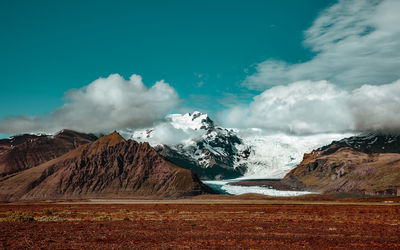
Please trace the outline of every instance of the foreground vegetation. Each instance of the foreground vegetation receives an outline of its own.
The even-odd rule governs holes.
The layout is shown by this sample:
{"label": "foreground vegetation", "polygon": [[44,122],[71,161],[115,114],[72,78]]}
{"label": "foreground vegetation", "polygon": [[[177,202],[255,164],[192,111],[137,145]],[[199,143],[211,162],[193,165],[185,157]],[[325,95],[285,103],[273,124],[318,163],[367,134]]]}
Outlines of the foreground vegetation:
{"label": "foreground vegetation", "polygon": [[252,248],[278,247],[282,248],[295,247],[316,248],[337,247],[368,248],[373,247],[400,248],[400,203],[374,202],[356,202],[351,204],[325,201],[323,204],[310,202],[270,204],[266,200],[264,204],[257,204],[252,200],[243,200],[235,203],[201,200],[202,204],[176,200],[174,204],[168,204],[164,201],[145,204],[60,204],[50,203],[4,204],[0,205],[0,248],[40,247],[45,248],[130,248]]}

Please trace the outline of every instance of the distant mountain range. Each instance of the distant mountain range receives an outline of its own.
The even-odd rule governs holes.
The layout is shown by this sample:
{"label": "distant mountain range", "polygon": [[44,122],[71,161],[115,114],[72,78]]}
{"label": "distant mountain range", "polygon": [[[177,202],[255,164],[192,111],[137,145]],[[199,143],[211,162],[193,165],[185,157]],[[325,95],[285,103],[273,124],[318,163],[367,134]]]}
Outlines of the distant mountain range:
{"label": "distant mountain range", "polygon": [[54,135],[48,135],[40,134],[42,135],[27,134],[14,136],[8,139],[0,139],[0,176],[3,176],[18,172],[22,170],[31,168],[45,162],[60,156],[80,146],[94,141],[98,139],[94,134],[85,134],[70,130],[63,130]]}
{"label": "distant mountain range", "polygon": [[296,137],[285,135],[264,135],[255,133],[245,136],[237,130],[224,128],[217,125],[206,115],[196,111],[192,114],[174,114],[167,117],[164,123],[151,128],[132,131],[127,129],[104,136],[82,133],[65,129],[53,135],[45,135],[23,134],[0,140],[0,200],[7,201],[23,200],[109,198],[156,197],[176,197],[215,192],[200,181],[226,179],[248,176],[259,178],[282,176],[286,174],[280,183],[291,190],[356,193],[376,195],[400,195],[400,135],[372,133],[340,139],[301,156],[305,152],[310,152],[312,148],[338,136],[328,135]]}

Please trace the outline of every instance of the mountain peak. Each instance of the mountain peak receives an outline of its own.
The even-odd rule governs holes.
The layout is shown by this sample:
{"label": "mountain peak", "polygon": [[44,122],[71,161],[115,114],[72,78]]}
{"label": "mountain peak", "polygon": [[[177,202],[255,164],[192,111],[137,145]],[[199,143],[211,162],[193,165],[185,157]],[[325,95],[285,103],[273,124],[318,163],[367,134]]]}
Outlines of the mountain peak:
{"label": "mountain peak", "polygon": [[123,131],[124,134],[128,134],[127,138],[131,138],[138,141],[147,141],[154,145],[164,145],[157,147],[157,152],[170,161],[178,165],[194,171],[203,179],[227,178],[235,178],[243,175],[246,169],[245,164],[239,163],[240,160],[248,157],[249,151],[235,132],[229,130],[215,125],[208,115],[195,110],[195,113],[177,114],[172,114],[167,116],[165,121],[153,128],[137,130],[130,134]]}
{"label": "mountain peak", "polygon": [[87,148],[91,154],[95,154],[101,152],[104,148],[109,147],[111,147],[123,142],[127,142],[126,141],[118,132],[114,131],[114,132],[108,135],[104,136],[92,143],[87,145]]}
{"label": "mountain peak", "polygon": [[125,139],[117,132],[115,131],[107,135],[100,138],[97,142],[102,145],[113,146],[119,143],[124,142],[125,142]]}

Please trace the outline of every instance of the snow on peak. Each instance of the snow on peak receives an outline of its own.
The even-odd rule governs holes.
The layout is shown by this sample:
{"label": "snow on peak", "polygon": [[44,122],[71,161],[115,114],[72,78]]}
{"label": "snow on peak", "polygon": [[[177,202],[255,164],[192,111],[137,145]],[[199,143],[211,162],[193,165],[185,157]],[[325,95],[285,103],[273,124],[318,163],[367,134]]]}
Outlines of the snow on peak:
{"label": "snow on peak", "polygon": [[167,120],[170,120],[171,124],[177,129],[181,129],[185,130],[192,129],[192,130],[207,129],[213,126],[213,122],[212,121],[208,116],[209,115],[196,111],[193,114],[187,113],[183,115],[181,114],[172,114],[167,116]]}
{"label": "snow on peak", "polygon": [[196,111],[192,114],[191,113],[181,114],[171,114],[167,116],[164,121],[154,126],[155,127],[133,130],[128,128],[118,131],[125,139],[133,139],[139,141],[147,141],[153,146],[165,144],[171,146],[176,146],[180,145],[184,147],[193,145],[194,144],[215,128],[214,124],[207,114]]}
{"label": "snow on peak", "polygon": [[179,155],[183,159],[187,159],[193,162],[201,168],[206,168],[220,166],[224,172],[235,172],[243,171],[241,166],[235,163],[247,154],[241,152],[247,150],[246,146],[241,146],[241,151],[238,150],[239,145],[242,144],[242,140],[237,136],[235,132],[215,125],[208,115],[197,111],[192,114],[191,113],[181,114],[174,114],[168,115],[164,121],[151,128],[132,131],[128,129],[119,132],[127,139],[133,139],[139,141],[147,141],[153,146],[162,145],[166,145],[173,151],[175,155]]}

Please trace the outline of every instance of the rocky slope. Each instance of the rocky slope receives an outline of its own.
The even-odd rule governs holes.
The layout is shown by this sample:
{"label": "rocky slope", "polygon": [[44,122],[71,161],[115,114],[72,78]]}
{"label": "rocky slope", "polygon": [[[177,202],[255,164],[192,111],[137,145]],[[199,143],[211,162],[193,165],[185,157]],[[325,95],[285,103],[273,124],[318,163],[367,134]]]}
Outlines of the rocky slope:
{"label": "rocky slope", "polygon": [[[167,128],[161,126],[153,128],[131,132],[123,131],[126,137],[141,141],[149,141],[164,158],[182,167],[192,170],[202,179],[210,180],[219,179],[229,179],[242,176],[246,171],[245,159],[247,159],[250,153],[250,149],[243,142],[243,141],[234,131],[214,125],[214,122],[205,114],[198,112],[194,112],[193,114],[187,113],[183,115],[179,114],[173,114],[167,117],[168,131],[162,131]],[[175,143],[165,143],[164,138],[159,138],[161,133],[171,133],[184,134],[186,139],[180,141]]]}
{"label": "rocky slope", "polygon": [[14,136],[8,139],[0,140],[0,146],[3,150],[0,153],[0,177],[15,173],[38,165],[60,156],[82,145],[95,141],[98,138],[92,134],[85,134],[70,130],[63,130],[53,136],[49,135],[35,135],[27,134]]}
{"label": "rocky slope", "polygon": [[91,143],[79,147],[59,157],[39,165],[20,172],[0,182],[0,199],[5,201],[51,199],[73,199],[96,198],[127,198],[148,196],[165,197],[176,197],[186,195],[193,195],[213,192],[208,187],[201,183],[195,174],[189,170],[181,168],[165,160],[147,143],[141,143],[131,140],[125,141],[118,133],[114,132]]}
{"label": "rocky slope", "polygon": [[282,182],[296,189],[324,192],[336,192],[359,193],[373,195],[400,195],[400,135],[372,134],[365,134],[367,135],[356,136],[333,142],[329,145],[323,147],[313,151],[309,154],[305,154],[302,162],[285,176]]}

